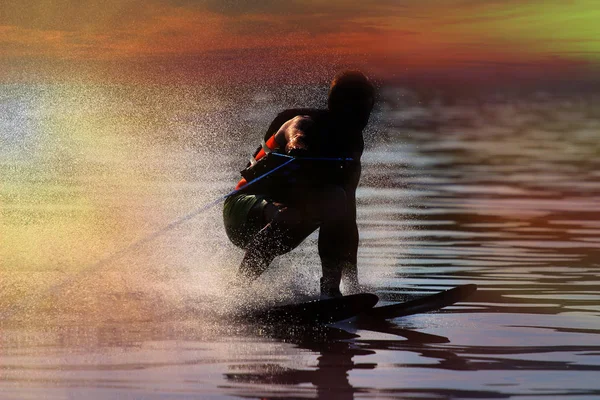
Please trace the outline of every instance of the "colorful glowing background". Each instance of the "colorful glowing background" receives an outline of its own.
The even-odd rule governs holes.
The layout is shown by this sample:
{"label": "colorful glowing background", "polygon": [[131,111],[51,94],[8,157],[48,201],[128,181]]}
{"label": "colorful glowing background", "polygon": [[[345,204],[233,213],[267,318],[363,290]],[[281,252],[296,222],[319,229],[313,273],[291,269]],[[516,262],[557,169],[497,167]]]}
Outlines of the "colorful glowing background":
{"label": "colorful glowing background", "polygon": [[[227,142],[240,153],[233,156],[244,160],[256,143],[244,136],[241,148],[231,132],[253,134],[264,127],[283,105],[322,105],[323,92],[297,93],[280,85],[290,83],[325,84],[337,69],[355,66],[367,71],[368,75],[391,80],[426,82],[437,88],[446,80],[477,85],[532,82],[558,85],[595,82],[599,63],[597,22],[600,16],[594,1],[382,0],[363,2],[340,0],[285,1],[159,0],[81,0],[9,0],[0,2],[0,80],[2,84],[0,130],[2,230],[0,266],[14,268],[60,266],[51,279],[31,279],[31,275],[14,275],[12,282],[5,275],[0,287],[8,298],[26,297],[32,286],[57,281],[73,266],[88,265],[190,210],[192,206],[224,194],[237,179],[238,164],[223,166],[224,176],[217,176],[215,148]],[[190,182],[187,204],[182,193],[171,195],[171,189],[148,189],[158,182],[172,182],[176,168]],[[261,95],[246,95],[230,82],[249,83],[259,91],[276,84],[276,91],[268,89]],[[241,103],[254,111],[240,124],[237,108]],[[208,194],[202,179],[220,182]],[[294,102],[280,99],[274,93],[288,93]]]}
{"label": "colorful glowing background", "polygon": [[[328,396],[437,398],[600,397],[596,375],[600,369],[598,250],[600,246],[600,105],[599,77],[598,2],[589,0],[302,0],[0,0],[0,398],[124,398],[189,396],[219,398],[221,394],[247,398]],[[469,282],[481,285],[476,297],[445,314],[427,314],[399,322],[398,329],[367,332],[356,339],[311,340],[303,344],[230,325],[230,317],[250,302],[262,306],[318,295],[321,272],[316,236],[280,260],[242,295],[228,286],[244,254],[225,237],[220,204],[175,227],[172,223],[231,191],[266,127],[283,108],[326,106],[327,82],[338,69],[357,66],[376,80],[379,96],[368,130],[358,200],[360,282],[391,300]]]}
{"label": "colorful glowing background", "polygon": [[7,0],[0,3],[0,81],[91,80],[129,82],[145,81],[172,82],[266,79],[270,81],[288,80],[305,82],[328,76],[327,66],[358,66],[385,78],[403,77],[430,79],[434,77],[488,82],[519,78],[545,81],[587,81],[597,77],[600,9],[595,0],[512,0],[506,1],[484,0],[381,0],[362,2],[345,0],[237,1],[207,0],[109,0],[102,2],[91,0]]}

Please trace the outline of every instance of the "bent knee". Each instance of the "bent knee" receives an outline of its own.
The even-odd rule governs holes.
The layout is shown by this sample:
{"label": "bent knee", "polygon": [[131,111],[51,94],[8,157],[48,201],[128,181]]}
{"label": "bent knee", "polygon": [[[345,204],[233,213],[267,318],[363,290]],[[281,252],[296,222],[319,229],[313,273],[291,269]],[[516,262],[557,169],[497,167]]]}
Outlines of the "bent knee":
{"label": "bent knee", "polygon": [[295,208],[291,207],[283,207],[278,209],[273,215],[272,221],[277,223],[290,224],[295,225],[301,223],[303,219],[300,211]]}

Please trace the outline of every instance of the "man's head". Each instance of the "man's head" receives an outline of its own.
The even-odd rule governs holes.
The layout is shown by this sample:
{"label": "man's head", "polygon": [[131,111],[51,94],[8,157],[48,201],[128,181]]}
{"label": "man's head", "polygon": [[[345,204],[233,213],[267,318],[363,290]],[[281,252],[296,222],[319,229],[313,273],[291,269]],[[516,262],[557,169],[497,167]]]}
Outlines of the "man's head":
{"label": "man's head", "polygon": [[364,74],[358,71],[345,71],[335,76],[330,87],[328,99],[328,107],[335,118],[346,123],[351,124],[362,130],[366,126],[372,109],[374,104],[375,93],[375,89],[373,85]]}

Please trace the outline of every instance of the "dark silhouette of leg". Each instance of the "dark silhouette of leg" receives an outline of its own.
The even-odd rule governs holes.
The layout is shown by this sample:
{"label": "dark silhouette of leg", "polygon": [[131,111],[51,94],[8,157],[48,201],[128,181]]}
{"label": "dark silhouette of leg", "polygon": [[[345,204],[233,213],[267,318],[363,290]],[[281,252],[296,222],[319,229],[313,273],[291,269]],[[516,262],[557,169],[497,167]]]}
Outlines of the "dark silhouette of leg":
{"label": "dark silhouette of leg", "polygon": [[295,248],[309,235],[319,226],[315,223],[310,221],[302,221],[300,214],[296,209],[289,207],[284,207],[266,216],[272,218],[248,243],[246,247],[246,252],[239,269],[239,275],[245,278],[253,280],[257,278],[266,270],[275,257],[287,253]]}
{"label": "dark silhouette of leg", "polygon": [[318,249],[322,264],[323,277],[321,281],[321,293],[330,296],[340,296],[339,285],[343,276],[351,292],[359,290],[356,269],[356,248],[358,241],[358,233],[354,217],[350,218],[345,190],[338,186],[328,186],[323,188],[312,188],[296,198],[292,206],[276,203],[270,204],[264,211],[265,226],[249,240],[246,246],[246,253],[239,268],[239,276],[253,281],[266,270],[275,257],[287,253],[295,248],[320,226]]}
{"label": "dark silhouette of leg", "polygon": [[323,277],[321,281],[321,294],[328,296],[342,296],[339,287],[342,278],[347,285],[350,292],[358,292],[358,283],[356,267],[356,250],[358,243],[358,234],[354,216],[349,208],[346,194],[342,187],[333,186],[327,188],[323,194],[324,201],[322,209],[323,211],[320,228],[318,246],[322,264]]}

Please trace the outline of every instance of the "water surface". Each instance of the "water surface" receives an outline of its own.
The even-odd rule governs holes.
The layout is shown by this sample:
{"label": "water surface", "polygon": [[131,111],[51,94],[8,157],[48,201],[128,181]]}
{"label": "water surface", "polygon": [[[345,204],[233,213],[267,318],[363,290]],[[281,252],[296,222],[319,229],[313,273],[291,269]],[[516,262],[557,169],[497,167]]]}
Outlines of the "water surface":
{"label": "water surface", "polygon": [[272,117],[282,108],[307,105],[324,106],[325,87],[245,88],[233,94],[214,87],[45,86],[3,86],[1,92],[0,281],[0,397],[10,399],[49,398],[477,398],[598,398],[600,361],[600,218],[600,154],[598,98],[533,93],[522,97],[488,97],[424,103],[405,90],[386,88],[369,132],[358,201],[360,279],[387,303],[468,283],[477,283],[480,291],[464,302],[440,312],[402,318],[379,324],[341,323],[328,327],[278,329],[229,322],[227,318],[246,302],[275,303],[317,295],[320,272],[314,234],[295,252],[282,258],[242,297],[232,294],[226,285],[243,254],[226,240],[218,205],[137,246],[128,247],[231,190],[247,157]]}

